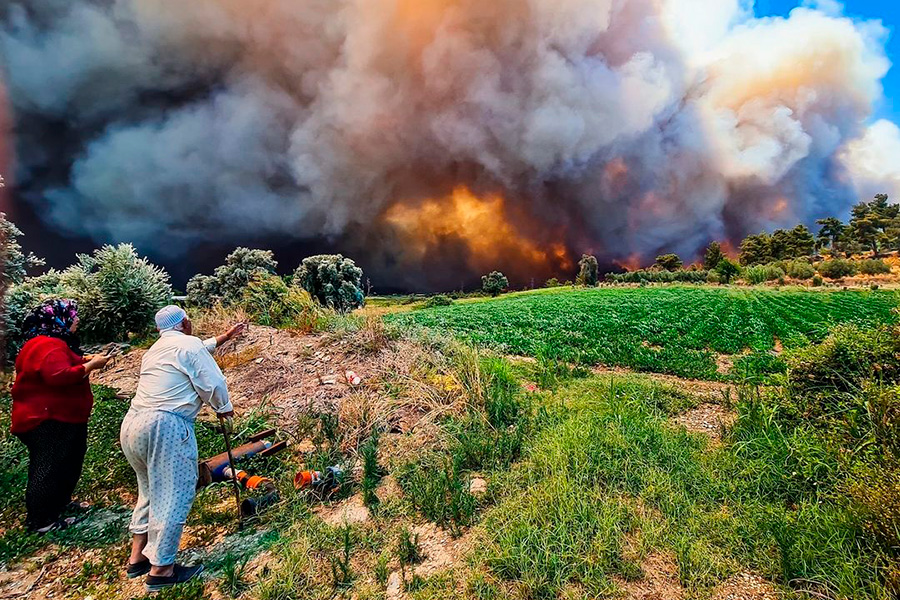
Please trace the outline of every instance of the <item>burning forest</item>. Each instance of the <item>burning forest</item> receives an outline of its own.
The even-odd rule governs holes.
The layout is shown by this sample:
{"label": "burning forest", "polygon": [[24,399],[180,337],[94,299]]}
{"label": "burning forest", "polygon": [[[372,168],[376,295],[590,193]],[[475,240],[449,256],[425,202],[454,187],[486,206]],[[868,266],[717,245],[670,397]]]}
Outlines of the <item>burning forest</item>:
{"label": "burning forest", "polygon": [[787,18],[758,18],[743,0],[342,0],[193,0],[13,0],[0,6],[0,70],[12,119],[0,116],[0,159],[8,155],[11,199],[36,211],[46,228],[103,242],[132,241],[168,264],[194,260],[194,251],[213,241],[237,245],[271,235],[357,256],[373,276],[405,289],[446,289],[496,266],[520,282],[568,271],[584,251],[608,264],[645,264],[662,251],[693,257],[712,239],[737,241],[750,233],[846,213],[858,199],[900,190],[900,170],[885,157],[900,146],[900,128],[888,121],[871,121],[889,65],[884,49],[887,32],[880,22],[849,19],[830,3],[795,9]]}

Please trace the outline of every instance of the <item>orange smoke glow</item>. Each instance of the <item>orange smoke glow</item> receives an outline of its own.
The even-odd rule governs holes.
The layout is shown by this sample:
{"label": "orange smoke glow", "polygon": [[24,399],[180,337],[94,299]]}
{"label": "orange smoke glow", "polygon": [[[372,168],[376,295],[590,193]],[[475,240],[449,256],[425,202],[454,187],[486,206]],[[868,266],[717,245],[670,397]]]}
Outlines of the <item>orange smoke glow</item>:
{"label": "orange smoke glow", "polygon": [[620,267],[625,269],[628,271],[633,271],[640,270],[642,266],[641,259],[640,255],[636,253],[630,255],[626,258],[621,260],[614,260],[613,262]]}
{"label": "orange smoke glow", "polygon": [[719,242],[721,251],[729,258],[733,260],[737,260],[739,256],[739,251],[731,241],[726,239]]}
{"label": "orange smoke glow", "polygon": [[470,266],[481,270],[500,267],[505,261],[512,259],[549,272],[559,268],[571,270],[574,264],[565,246],[561,243],[554,243],[545,248],[523,236],[507,218],[504,198],[498,194],[480,198],[473,195],[466,187],[457,187],[449,197],[442,199],[429,199],[413,204],[397,204],[388,209],[383,220],[409,238],[407,250],[422,257],[431,249],[438,248],[447,243],[462,242],[468,250]]}
{"label": "orange smoke glow", "polygon": [[769,209],[769,218],[773,220],[783,217],[790,207],[790,204],[787,198],[779,197]]}

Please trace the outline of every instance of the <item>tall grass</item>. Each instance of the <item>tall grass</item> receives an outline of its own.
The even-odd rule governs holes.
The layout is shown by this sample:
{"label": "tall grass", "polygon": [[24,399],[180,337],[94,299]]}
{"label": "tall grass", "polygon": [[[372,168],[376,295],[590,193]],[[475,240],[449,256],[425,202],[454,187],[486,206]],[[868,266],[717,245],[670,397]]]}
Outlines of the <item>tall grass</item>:
{"label": "tall grass", "polygon": [[834,480],[835,468],[821,439],[808,430],[787,431],[756,396],[746,395],[737,400],[739,418],[733,434],[734,446],[708,446],[705,440],[668,425],[663,402],[647,402],[647,398],[663,392],[637,380],[578,380],[555,397],[565,415],[558,423],[541,431],[498,491],[502,501],[486,513],[481,528],[488,542],[478,553],[476,562],[497,580],[522,583],[533,597],[554,597],[571,584],[589,590],[589,595],[608,593],[611,575],[626,577],[635,570],[622,553],[623,535],[636,536],[646,548],[668,549],[676,559],[682,584],[693,594],[700,594],[735,572],[751,569],[787,588],[828,590],[837,597],[886,598],[884,573],[890,555],[874,545],[842,502],[830,495],[828,482]]}

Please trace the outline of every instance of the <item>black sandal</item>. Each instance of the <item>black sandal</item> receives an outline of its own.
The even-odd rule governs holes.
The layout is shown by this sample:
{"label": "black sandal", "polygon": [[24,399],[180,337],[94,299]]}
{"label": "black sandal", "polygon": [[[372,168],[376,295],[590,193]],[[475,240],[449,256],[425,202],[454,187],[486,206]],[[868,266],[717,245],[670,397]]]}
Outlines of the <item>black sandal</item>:
{"label": "black sandal", "polygon": [[91,511],[93,507],[90,503],[83,501],[71,501],[66,507],[63,512],[63,514],[72,515],[78,515],[86,513]]}
{"label": "black sandal", "polygon": [[68,517],[66,518],[62,518],[44,527],[32,530],[39,535],[44,535],[53,532],[65,530],[81,520],[74,517]]}

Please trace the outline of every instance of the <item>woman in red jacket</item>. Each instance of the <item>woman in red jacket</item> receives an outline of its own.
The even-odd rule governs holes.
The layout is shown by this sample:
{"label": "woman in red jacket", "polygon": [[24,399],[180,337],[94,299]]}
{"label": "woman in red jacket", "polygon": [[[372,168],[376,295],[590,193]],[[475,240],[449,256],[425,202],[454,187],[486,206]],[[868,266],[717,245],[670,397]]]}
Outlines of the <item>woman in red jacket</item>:
{"label": "woman in red jacket", "polygon": [[93,405],[93,397],[88,378],[89,373],[105,366],[110,358],[106,356],[85,357],[79,348],[76,332],[78,324],[77,305],[73,300],[55,300],[45,301],[25,319],[24,327],[26,342],[15,361],[16,377],[12,390],[12,432],[27,446],[29,453],[28,481],[25,496],[27,512],[26,525],[29,529],[41,533],[65,527],[72,522],[61,517],[68,506],[80,476],[87,445],[87,424]]}

